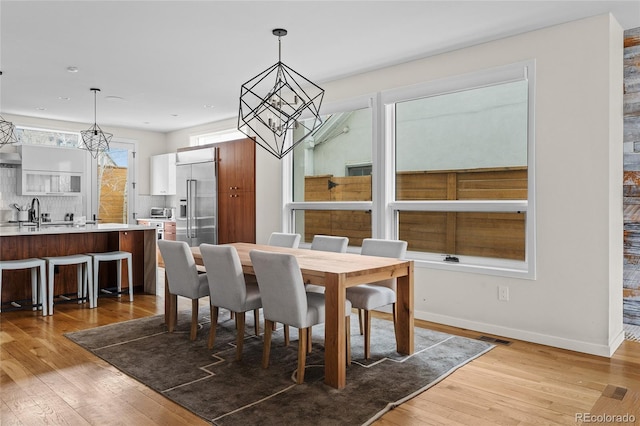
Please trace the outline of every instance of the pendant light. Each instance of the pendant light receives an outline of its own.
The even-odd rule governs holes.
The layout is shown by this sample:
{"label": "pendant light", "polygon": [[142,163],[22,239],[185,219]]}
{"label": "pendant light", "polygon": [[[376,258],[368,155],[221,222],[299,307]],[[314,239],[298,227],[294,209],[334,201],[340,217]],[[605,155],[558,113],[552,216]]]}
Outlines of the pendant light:
{"label": "pendant light", "polygon": [[[255,142],[280,160],[322,124],[319,112],[324,94],[324,90],[286,65],[281,60],[281,38],[287,34],[287,29],[275,29],[271,32],[278,37],[278,62],[246,82],[241,87],[238,130],[250,137],[255,138]],[[293,136],[293,129],[296,129],[296,141]]]}
{"label": "pendant light", "polygon": [[[0,114],[0,146],[4,146],[2,145],[17,143],[18,141],[15,134],[15,127],[12,122],[6,121]],[[2,71],[0,71],[0,76],[2,75]]]}
{"label": "pendant light", "polygon": [[108,151],[109,147],[109,143],[113,135],[110,133],[104,133],[97,124],[96,116],[97,106],[97,93],[101,90],[97,88],[93,88],[89,89],[94,92],[94,124],[87,130],[81,132],[81,134],[85,149],[86,149],[91,153],[94,158],[97,158],[100,152]]}

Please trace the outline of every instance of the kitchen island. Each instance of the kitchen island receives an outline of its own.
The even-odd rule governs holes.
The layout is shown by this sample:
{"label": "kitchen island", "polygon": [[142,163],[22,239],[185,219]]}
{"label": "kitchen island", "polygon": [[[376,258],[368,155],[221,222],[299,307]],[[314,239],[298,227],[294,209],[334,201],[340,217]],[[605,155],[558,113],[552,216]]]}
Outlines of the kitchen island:
{"label": "kitchen island", "polygon": [[[105,252],[119,250],[127,251],[132,253],[134,292],[156,293],[156,228],[147,226],[112,223],[80,226],[74,225],[6,226],[0,227],[0,259],[5,260],[24,259],[34,257],[59,256],[92,252]],[[31,296],[30,271],[4,271],[2,290],[2,300],[3,304],[13,301],[29,300]],[[77,291],[75,266],[59,266],[56,275],[56,294],[73,293]],[[100,288],[112,287],[116,280],[116,262],[109,262],[100,268]],[[124,290],[128,285],[125,266],[122,286]]]}

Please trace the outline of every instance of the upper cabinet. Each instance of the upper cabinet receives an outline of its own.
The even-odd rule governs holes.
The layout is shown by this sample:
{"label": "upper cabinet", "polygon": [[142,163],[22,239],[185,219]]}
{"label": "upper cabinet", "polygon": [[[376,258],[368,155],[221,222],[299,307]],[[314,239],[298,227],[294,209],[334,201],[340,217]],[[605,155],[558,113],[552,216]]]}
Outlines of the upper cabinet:
{"label": "upper cabinet", "polygon": [[151,195],[176,195],[176,153],[170,153],[155,156],[151,156],[150,163],[150,177],[151,183],[150,188]]}
{"label": "upper cabinet", "polygon": [[22,158],[22,162],[17,191],[20,195],[80,195],[84,184],[87,159],[87,151],[77,148],[68,148],[39,145],[23,145],[19,147]]}

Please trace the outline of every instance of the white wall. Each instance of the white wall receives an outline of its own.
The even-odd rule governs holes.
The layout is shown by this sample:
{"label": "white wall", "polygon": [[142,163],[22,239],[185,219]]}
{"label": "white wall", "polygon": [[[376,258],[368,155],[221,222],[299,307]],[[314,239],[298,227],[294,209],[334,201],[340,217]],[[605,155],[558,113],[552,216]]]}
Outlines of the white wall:
{"label": "white wall", "polygon": [[[415,285],[415,313],[418,318],[590,353],[609,356],[623,340],[622,321],[622,146],[623,29],[607,14],[468,48],[324,84],[326,102],[343,100],[360,95],[531,59],[536,60],[535,155],[537,211],[537,278],[533,280],[508,278],[431,269],[416,266]],[[510,290],[510,302],[497,301],[497,285],[507,285]]]}

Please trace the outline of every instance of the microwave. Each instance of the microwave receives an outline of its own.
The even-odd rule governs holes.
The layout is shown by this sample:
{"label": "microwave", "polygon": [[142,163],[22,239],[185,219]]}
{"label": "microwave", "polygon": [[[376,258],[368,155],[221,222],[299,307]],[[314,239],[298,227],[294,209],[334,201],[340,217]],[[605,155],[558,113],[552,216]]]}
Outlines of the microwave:
{"label": "microwave", "polygon": [[150,217],[153,218],[170,218],[171,216],[171,210],[167,208],[161,207],[152,207],[150,213]]}

